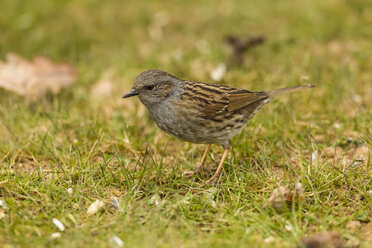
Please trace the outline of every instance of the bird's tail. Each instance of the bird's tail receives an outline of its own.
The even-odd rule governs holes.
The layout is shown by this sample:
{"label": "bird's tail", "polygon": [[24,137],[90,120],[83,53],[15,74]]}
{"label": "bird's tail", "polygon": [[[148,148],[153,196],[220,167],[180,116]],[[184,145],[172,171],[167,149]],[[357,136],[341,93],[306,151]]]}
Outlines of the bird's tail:
{"label": "bird's tail", "polygon": [[305,85],[303,86],[295,86],[286,88],[282,88],[270,91],[267,92],[270,98],[273,98],[280,95],[290,93],[307,89],[316,87],[312,85]]}

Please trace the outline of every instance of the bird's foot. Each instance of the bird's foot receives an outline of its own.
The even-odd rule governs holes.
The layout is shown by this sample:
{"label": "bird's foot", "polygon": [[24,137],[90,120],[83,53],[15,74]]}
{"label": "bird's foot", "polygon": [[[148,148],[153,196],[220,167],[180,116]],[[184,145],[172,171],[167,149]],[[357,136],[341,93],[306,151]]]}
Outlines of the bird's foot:
{"label": "bird's foot", "polygon": [[218,179],[218,176],[215,176],[211,177],[211,178],[207,180],[205,184],[207,185],[210,184],[208,185],[215,184],[216,184]]}

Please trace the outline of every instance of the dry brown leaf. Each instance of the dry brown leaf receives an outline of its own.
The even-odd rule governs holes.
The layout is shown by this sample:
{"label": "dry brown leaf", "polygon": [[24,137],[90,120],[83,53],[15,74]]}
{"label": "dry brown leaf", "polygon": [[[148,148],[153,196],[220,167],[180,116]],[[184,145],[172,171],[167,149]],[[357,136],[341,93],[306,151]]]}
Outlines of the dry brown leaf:
{"label": "dry brown leaf", "polygon": [[340,235],[335,231],[331,232],[323,233],[308,237],[303,238],[301,241],[302,245],[303,246],[307,248],[340,248],[344,247],[341,240]]}
{"label": "dry brown leaf", "polygon": [[15,54],[7,54],[7,62],[0,62],[0,87],[26,97],[31,100],[37,100],[49,91],[55,94],[59,93],[61,89],[69,86],[75,82],[76,78],[76,71],[71,65],[63,63],[55,64],[48,58],[40,56],[34,58],[33,61],[29,61]]}
{"label": "dry brown leaf", "polygon": [[287,186],[281,186],[273,191],[269,198],[269,202],[272,207],[277,208],[281,208],[288,204],[289,204],[294,201],[298,202],[303,201],[304,197],[303,188],[301,183],[296,183],[296,184],[293,189],[291,187]]}

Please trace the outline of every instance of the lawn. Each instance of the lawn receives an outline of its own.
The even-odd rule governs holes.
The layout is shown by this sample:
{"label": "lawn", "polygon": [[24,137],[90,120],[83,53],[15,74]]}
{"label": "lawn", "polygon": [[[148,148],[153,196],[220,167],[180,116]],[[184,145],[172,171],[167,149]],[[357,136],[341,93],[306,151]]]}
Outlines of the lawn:
{"label": "lawn", "polygon": [[[55,95],[50,92],[35,101],[0,88],[0,244],[4,247],[296,247],[303,238],[318,234],[335,232],[346,247],[368,247],[372,240],[372,72],[372,4],[369,0],[341,1],[334,0],[260,1],[229,0],[181,1],[57,0],[43,1],[2,0],[0,20],[0,60],[4,62],[9,52],[31,59],[42,54],[56,63],[65,62],[71,64],[77,71],[77,82]],[[231,65],[218,83],[256,91],[310,83],[317,86],[310,90],[280,97],[264,107],[232,141],[232,151],[225,162],[222,175],[215,185],[202,185],[212,172],[191,178],[182,177],[182,172],[196,167],[202,156],[205,146],[180,141],[165,134],[155,124],[137,98],[120,99],[130,88],[135,77],[146,69],[159,68],[184,79],[212,82],[211,72],[230,59],[231,47],[224,41],[227,35],[265,38],[265,42],[246,51],[242,65]],[[277,205],[270,200],[274,191],[286,187],[291,193],[296,184],[300,192]],[[207,161],[208,168],[219,163],[223,148],[214,144]],[[96,201],[102,205],[97,211],[88,212],[89,207]],[[52,220],[57,219],[65,228],[59,227]]]}

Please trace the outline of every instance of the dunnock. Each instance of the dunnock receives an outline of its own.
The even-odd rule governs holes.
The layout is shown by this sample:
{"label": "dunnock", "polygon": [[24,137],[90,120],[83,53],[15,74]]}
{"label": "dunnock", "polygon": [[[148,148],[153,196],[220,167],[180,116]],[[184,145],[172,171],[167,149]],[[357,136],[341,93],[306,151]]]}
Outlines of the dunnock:
{"label": "dunnock", "polygon": [[197,173],[202,170],[204,164],[211,144],[221,144],[224,148],[224,153],[215,173],[206,183],[216,182],[217,178],[221,171],[225,159],[231,147],[230,140],[244,128],[248,120],[255,115],[257,111],[276,96],[313,87],[309,85],[303,86],[297,86],[264,92],[264,91],[255,92],[219,85],[182,80],[166,72],[158,70],[147,70],[138,75],[134,81],[131,91],[123,96],[125,98],[138,95],[139,99],[146,107],[154,120],[160,129],[173,136],[182,140],[194,143],[208,144],[205,151],[200,164],[192,174]]}

